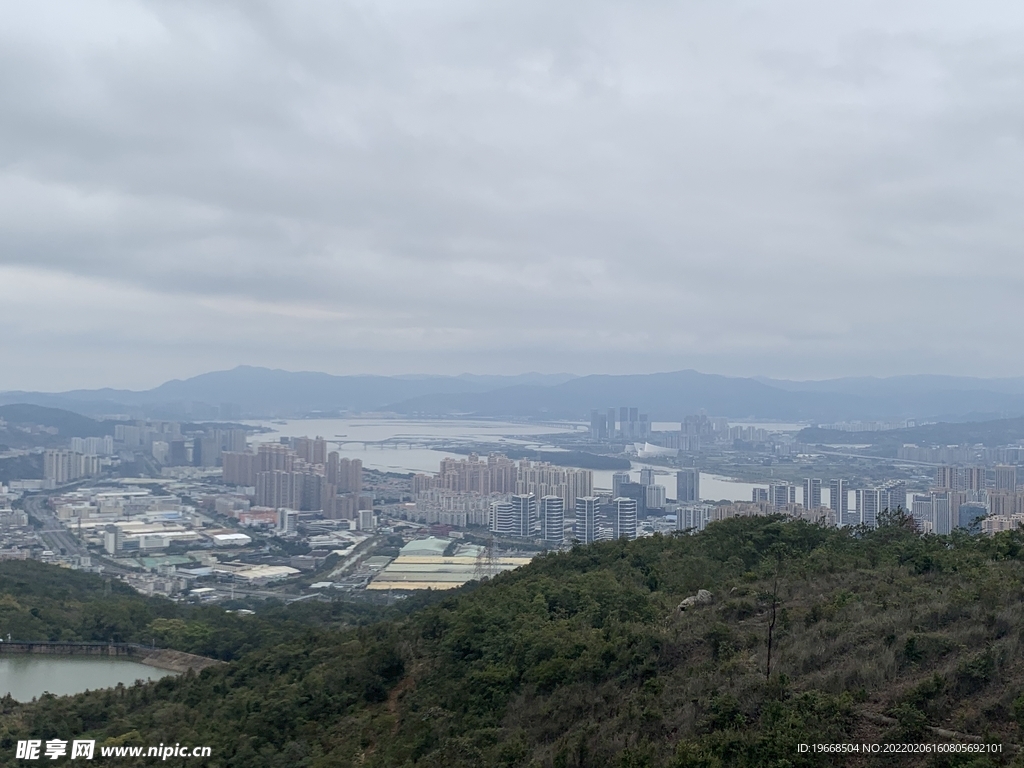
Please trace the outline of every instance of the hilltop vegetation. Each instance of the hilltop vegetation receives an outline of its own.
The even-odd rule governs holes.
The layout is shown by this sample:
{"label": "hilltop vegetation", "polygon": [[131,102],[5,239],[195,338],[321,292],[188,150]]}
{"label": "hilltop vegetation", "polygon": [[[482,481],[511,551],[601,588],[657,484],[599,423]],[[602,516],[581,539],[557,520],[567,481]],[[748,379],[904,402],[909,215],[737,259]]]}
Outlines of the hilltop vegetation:
{"label": "hilltop vegetation", "polygon": [[[213,766],[534,766],[569,767],[876,765],[879,760],[861,754],[828,758],[797,752],[799,743],[947,742],[935,727],[1005,743],[1003,754],[891,758],[891,765],[1003,765],[1013,761],[1024,714],[1024,665],[1021,660],[1024,603],[1024,535],[921,537],[895,515],[881,529],[857,534],[768,518],[736,519],[713,525],[700,535],[605,543],[541,557],[529,566],[388,620],[344,629],[306,624],[291,636],[259,647],[227,665],[191,676],[24,705],[4,701],[0,718],[0,762],[11,759],[16,738],[93,735],[102,742],[203,744],[213,746]],[[680,614],[676,605],[702,587],[714,592],[715,604]]]}

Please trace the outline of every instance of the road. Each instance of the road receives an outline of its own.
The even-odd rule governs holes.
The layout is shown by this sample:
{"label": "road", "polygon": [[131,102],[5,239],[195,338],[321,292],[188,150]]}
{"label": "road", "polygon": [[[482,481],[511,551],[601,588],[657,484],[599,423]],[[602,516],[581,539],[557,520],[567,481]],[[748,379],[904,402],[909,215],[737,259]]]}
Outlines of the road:
{"label": "road", "polygon": [[43,495],[33,495],[25,497],[25,510],[28,515],[38,521],[42,526],[39,532],[45,544],[52,550],[61,554],[87,556],[91,554],[86,547],[81,544],[78,539],[69,533],[56,516],[47,506],[47,497]]}
{"label": "road", "polygon": [[[49,549],[63,555],[89,557],[95,562],[97,558],[95,554],[91,553],[85,545],[65,527],[47,505],[48,496],[40,494],[25,497],[25,510],[28,515],[40,523],[41,527],[39,531],[40,537]],[[104,572],[114,574],[128,574],[129,570],[101,561]]]}

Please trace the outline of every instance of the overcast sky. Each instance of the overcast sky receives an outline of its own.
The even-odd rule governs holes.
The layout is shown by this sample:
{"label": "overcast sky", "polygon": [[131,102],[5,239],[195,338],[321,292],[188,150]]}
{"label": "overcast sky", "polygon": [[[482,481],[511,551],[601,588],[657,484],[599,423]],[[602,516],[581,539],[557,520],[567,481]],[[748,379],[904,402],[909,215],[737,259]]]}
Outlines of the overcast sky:
{"label": "overcast sky", "polygon": [[344,373],[648,372],[690,368],[726,374],[808,378],[924,372],[1024,376],[1019,326],[1024,294],[1024,4],[1016,0],[833,3],[816,0],[552,3],[518,0],[479,2],[76,2],[0,2],[0,390],[138,387],[241,364]]}

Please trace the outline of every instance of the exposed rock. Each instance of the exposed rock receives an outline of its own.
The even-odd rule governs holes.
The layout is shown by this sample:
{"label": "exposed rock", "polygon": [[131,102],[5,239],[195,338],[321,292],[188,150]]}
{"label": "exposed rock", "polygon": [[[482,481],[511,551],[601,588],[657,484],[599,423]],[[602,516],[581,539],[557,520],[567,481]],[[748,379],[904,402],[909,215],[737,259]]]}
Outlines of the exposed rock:
{"label": "exposed rock", "polygon": [[713,596],[711,592],[705,589],[700,589],[697,593],[682,600],[678,607],[678,610],[685,611],[691,608],[703,605],[707,605],[713,603]]}

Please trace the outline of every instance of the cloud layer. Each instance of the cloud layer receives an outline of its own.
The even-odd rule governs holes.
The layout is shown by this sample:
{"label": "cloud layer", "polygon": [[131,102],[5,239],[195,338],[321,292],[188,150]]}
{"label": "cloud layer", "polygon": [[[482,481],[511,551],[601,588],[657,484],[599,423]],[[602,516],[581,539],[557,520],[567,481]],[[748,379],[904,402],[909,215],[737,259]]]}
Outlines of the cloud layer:
{"label": "cloud layer", "polygon": [[4,309],[0,389],[138,386],[242,363],[341,373],[703,370],[796,378],[922,372],[1024,375],[1024,361],[1012,352],[1013,320],[1024,285],[1020,210],[1024,210],[1024,6],[1009,2],[781,2],[499,3],[88,2],[5,4],[0,39],[0,302]]}

